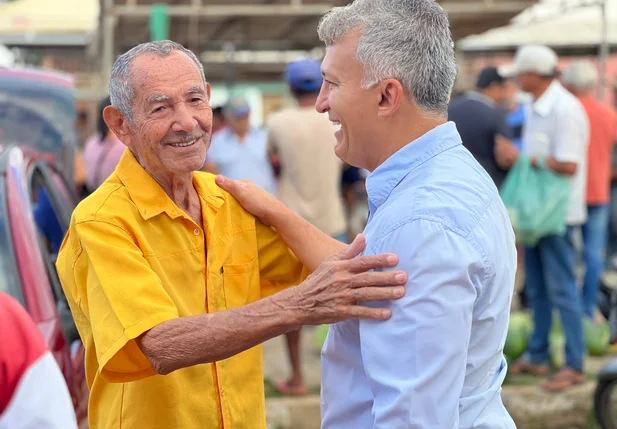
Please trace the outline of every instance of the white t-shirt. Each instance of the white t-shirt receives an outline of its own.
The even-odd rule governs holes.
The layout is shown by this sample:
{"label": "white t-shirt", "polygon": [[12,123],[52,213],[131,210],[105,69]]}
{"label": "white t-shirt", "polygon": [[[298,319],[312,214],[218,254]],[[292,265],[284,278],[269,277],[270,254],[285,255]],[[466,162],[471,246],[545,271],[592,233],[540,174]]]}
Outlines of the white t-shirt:
{"label": "white t-shirt", "polygon": [[533,103],[525,123],[522,138],[522,149],[524,153],[537,156],[549,156],[560,162],[573,162],[577,163],[576,173],[571,177],[571,195],[566,220],[567,225],[582,225],[587,219],[586,197],[585,199],[587,171],[587,150],[589,139],[589,124],[587,116],[583,107],[577,98],[569,92],[557,81],[553,82],[541,97]]}
{"label": "white t-shirt", "polygon": [[342,161],[333,153],[336,142],[334,134],[335,128],[325,114],[321,114],[311,107],[292,107],[273,113],[267,123],[269,147],[278,153],[280,158],[281,172],[278,185],[277,196],[283,203],[326,234],[333,236],[346,232],[346,225],[341,194]]}

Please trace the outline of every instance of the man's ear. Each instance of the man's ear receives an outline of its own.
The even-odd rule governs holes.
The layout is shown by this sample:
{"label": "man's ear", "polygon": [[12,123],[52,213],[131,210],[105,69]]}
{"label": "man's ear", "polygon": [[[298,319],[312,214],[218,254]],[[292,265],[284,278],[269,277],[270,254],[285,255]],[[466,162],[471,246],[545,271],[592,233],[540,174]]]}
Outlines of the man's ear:
{"label": "man's ear", "polygon": [[405,91],[401,83],[395,79],[385,79],[381,84],[380,100],[378,106],[378,116],[390,116],[398,110],[405,94]]}
{"label": "man's ear", "polygon": [[121,142],[128,146],[130,145],[130,125],[128,121],[120,111],[116,107],[112,106],[107,106],[103,111],[103,118],[105,122],[108,127],[117,137]]}

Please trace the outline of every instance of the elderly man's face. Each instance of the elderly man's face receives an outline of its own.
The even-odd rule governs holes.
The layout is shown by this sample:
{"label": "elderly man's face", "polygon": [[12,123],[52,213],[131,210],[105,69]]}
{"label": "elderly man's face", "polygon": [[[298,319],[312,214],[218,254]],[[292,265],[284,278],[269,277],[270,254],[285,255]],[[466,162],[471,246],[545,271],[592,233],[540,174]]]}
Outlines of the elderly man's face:
{"label": "elderly man's face", "polygon": [[212,110],[209,103],[210,89],[209,84],[204,84],[197,66],[186,54],[177,51],[165,57],[147,54],[137,57],[132,65],[133,85],[136,96],[133,104],[134,122],[134,129],[130,129],[125,137],[125,143],[133,150],[140,162],[150,173],[169,174],[185,174],[202,168],[210,142],[212,130]]}
{"label": "elderly man's face", "polygon": [[375,130],[377,115],[377,108],[380,98],[379,88],[364,89],[360,87],[363,76],[363,68],[356,60],[355,55],[359,36],[351,33],[335,44],[327,48],[326,55],[322,63],[322,71],[324,79],[320,93],[316,103],[316,109],[321,113],[327,113],[330,119],[338,129],[334,132],[337,142],[334,149],[337,156],[349,164],[363,168],[370,168],[369,160],[372,145],[376,144],[373,134]]}

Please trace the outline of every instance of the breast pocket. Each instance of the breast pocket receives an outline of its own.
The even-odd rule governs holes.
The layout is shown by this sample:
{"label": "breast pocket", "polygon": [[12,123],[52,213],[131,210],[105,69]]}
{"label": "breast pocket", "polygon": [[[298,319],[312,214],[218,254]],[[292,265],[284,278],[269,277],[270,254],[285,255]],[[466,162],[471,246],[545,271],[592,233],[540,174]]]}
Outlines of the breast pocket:
{"label": "breast pocket", "polygon": [[250,262],[242,264],[233,264],[223,265],[223,275],[224,291],[227,309],[240,307],[260,299],[260,284],[257,257]]}

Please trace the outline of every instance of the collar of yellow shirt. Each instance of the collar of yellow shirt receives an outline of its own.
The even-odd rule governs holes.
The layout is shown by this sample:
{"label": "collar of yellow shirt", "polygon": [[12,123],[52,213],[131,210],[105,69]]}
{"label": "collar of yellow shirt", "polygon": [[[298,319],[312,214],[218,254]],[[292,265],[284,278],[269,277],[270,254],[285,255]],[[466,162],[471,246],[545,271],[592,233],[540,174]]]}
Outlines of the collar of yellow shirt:
{"label": "collar of yellow shirt", "polygon": [[[173,219],[180,217],[182,213],[161,187],[143,168],[138,162],[132,152],[128,149],[126,149],[116,169],[116,173],[127,189],[131,197],[144,220],[148,220],[164,212]],[[199,195],[210,205],[216,209],[220,208],[225,201],[222,190],[212,181],[195,180],[195,173],[193,173],[193,183]]]}

